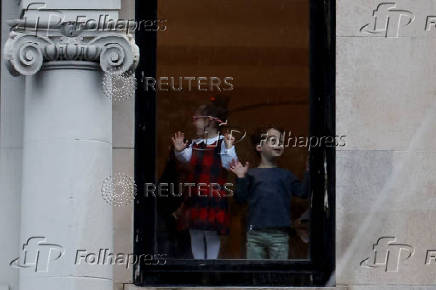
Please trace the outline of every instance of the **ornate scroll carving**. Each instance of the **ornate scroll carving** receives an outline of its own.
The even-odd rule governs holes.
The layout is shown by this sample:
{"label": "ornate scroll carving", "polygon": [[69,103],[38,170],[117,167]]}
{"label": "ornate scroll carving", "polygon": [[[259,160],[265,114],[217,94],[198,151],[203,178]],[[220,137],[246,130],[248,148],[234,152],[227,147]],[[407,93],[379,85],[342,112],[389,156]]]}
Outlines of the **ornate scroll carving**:
{"label": "ornate scroll carving", "polygon": [[120,74],[133,72],[139,61],[139,50],[137,46],[134,42],[132,36],[119,32],[99,32],[77,31],[73,33],[68,33],[68,22],[65,25],[51,31],[47,31],[45,36],[38,35],[31,31],[26,31],[26,29],[19,29],[15,26],[11,29],[10,36],[5,45],[4,52],[4,58],[7,66],[11,74],[15,76],[22,75],[32,75],[38,72],[41,68],[44,62],[48,61],[77,60],[99,62],[101,69],[105,72],[118,73]]}
{"label": "ornate scroll carving", "polygon": [[51,43],[50,40],[40,37],[18,33],[12,31],[5,45],[4,52],[4,57],[8,68],[11,74],[15,76],[22,75],[33,75],[41,69],[44,60],[43,53],[43,47]]}

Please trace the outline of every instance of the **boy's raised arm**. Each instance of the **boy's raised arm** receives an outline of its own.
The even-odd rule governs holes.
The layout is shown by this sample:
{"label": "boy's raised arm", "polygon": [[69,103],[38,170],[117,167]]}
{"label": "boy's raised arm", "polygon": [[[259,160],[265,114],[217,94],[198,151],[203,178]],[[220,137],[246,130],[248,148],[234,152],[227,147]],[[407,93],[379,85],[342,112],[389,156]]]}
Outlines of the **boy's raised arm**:
{"label": "boy's raised arm", "polygon": [[248,199],[249,193],[250,182],[249,178],[247,174],[249,166],[249,162],[246,162],[244,167],[239,161],[233,159],[231,163],[229,168],[237,177],[236,179],[235,198],[238,202],[244,202]]}

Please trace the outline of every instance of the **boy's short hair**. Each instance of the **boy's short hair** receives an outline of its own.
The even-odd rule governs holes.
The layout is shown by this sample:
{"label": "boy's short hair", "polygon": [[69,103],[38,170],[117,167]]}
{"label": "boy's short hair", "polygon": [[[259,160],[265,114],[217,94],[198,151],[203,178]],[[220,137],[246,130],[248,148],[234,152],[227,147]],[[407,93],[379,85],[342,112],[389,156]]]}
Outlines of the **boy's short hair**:
{"label": "boy's short hair", "polygon": [[266,126],[257,127],[254,132],[251,136],[251,141],[257,154],[260,155],[260,153],[256,150],[256,146],[258,145],[262,145],[261,142],[262,140],[266,140],[266,135],[270,129],[274,129],[280,132],[280,134],[283,134],[284,130],[281,128],[277,126],[271,125],[264,125]]}

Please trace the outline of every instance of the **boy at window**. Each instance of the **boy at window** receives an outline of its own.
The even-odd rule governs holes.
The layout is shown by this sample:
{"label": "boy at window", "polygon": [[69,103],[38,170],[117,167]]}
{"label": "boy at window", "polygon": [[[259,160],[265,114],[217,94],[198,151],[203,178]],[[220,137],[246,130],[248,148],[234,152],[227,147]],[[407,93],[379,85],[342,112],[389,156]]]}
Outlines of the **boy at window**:
{"label": "boy at window", "polygon": [[260,157],[260,162],[257,168],[250,168],[247,161],[244,166],[238,161],[234,160],[230,166],[230,170],[237,176],[235,197],[238,202],[248,201],[249,209],[247,236],[247,246],[246,251],[247,259],[288,259],[289,247],[289,231],[291,224],[290,202],[292,194],[304,199],[308,197],[309,174],[307,170],[302,184],[290,171],[277,166],[278,159],[282,156],[284,149],[280,130],[273,128],[257,129],[252,139],[256,151]]}

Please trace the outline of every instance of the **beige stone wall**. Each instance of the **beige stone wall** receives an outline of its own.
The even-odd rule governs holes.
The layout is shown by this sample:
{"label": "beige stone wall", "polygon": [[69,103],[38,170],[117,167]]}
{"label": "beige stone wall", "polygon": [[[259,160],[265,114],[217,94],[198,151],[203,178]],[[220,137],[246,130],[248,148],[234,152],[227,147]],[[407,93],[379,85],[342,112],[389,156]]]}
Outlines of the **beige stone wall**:
{"label": "beige stone wall", "polygon": [[[397,0],[391,15],[389,37],[359,32],[361,27],[374,22],[373,11],[382,2],[373,0],[338,0],[336,41],[337,49],[337,67],[336,118],[337,134],[346,136],[347,145],[337,151],[336,172],[336,247],[337,265],[336,280],[337,288],[358,290],[365,289],[436,289],[436,264],[426,264],[426,251],[436,249],[436,237],[433,224],[436,219],[436,129],[436,83],[431,79],[436,72],[435,41],[435,29],[426,32],[427,16],[436,15],[436,2],[431,0]],[[365,259],[374,255],[373,246],[381,237],[394,237],[393,244],[401,244],[404,250],[395,253],[395,245],[390,246],[389,265],[393,267],[387,271],[385,267],[363,267],[359,264]],[[130,226],[125,222],[130,219],[129,209],[123,208],[116,217],[116,247],[126,252],[132,244],[128,237],[132,237]],[[132,143],[118,143],[114,132],[115,162],[130,172],[133,158]],[[403,10],[398,38],[395,29],[395,10]],[[414,19],[409,25],[405,26],[409,13],[413,13]],[[413,249],[413,254],[407,259],[407,249]],[[127,285],[125,289],[139,289]],[[126,277],[125,273],[114,277]],[[386,253],[380,248],[379,255]],[[133,140],[131,136],[122,140]],[[120,116],[126,115],[119,110]]]}
{"label": "beige stone wall", "polygon": [[[124,102],[114,102],[113,107],[112,129],[113,135],[113,170],[114,174],[121,173],[134,178],[134,136],[135,126],[134,99],[130,99]],[[122,253],[126,254],[133,253],[133,202],[128,205],[119,207],[113,207],[114,219],[114,253]],[[132,268],[126,269],[124,267],[114,266],[114,289],[122,289],[122,283],[128,283],[132,282]],[[120,19],[130,20],[135,18],[135,0],[122,0],[121,3]]]}
{"label": "beige stone wall", "polygon": [[[1,66],[0,120],[0,227],[1,231],[0,248],[0,289],[2,290],[18,286],[18,270],[10,267],[9,261],[18,256],[19,250],[20,214],[20,202],[22,167],[23,142],[22,138],[23,128],[24,96],[24,77],[14,77],[9,74],[3,60]],[[9,27],[5,21],[7,19],[12,19],[18,16],[18,4],[14,1],[1,1],[1,8],[1,45],[2,51],[9,34]]]}
{"label": "beige stone wall", "polygon": [[[380,23],[386,15],[390,15],[389,37],[359,32],[361,27],[374,21],[373,11],[381,1],[367,0],[339,0],[337,4],[337,61],[336,121],[338,134],[347,135],[347,146],[337,151],[336,172],[336,203],[336,244],[337,268],[336,279],[337,285],[352,285],[351,289],[381,289],[380,286],[370,287],[366,285],[391,285],[385,289],[414,289],[412,285],[436,285],[435,264],[426,265],[426,252],[436,248],[436,237],[434,233],[436,180],[435,176],[436,168],[436,84],[432,80],[436,67],[436,59],[434,53],[436,46],[434,30],[425,32],[427,16],[436,15],[436,2],[431,0],[410,1],[402,0],[396,1],[396,7],[385,13],[376,12]],[[367,257],[373,256],[373,246],[380,237],[392,237],[393,244],[378,249],[379,259],[389,250],[388,271],[382,264],[378,267],[363,267],[359,264]],[[396,15],[402,13],[398,38],[396,32]],[[410,15],[416,18],[407,26]],[[436,286],[428,286],[420,289],[435,289]],[[408,259],[408,249],[414,252]],[[404,248],[400,254],[396,251],[399,247]]]}

